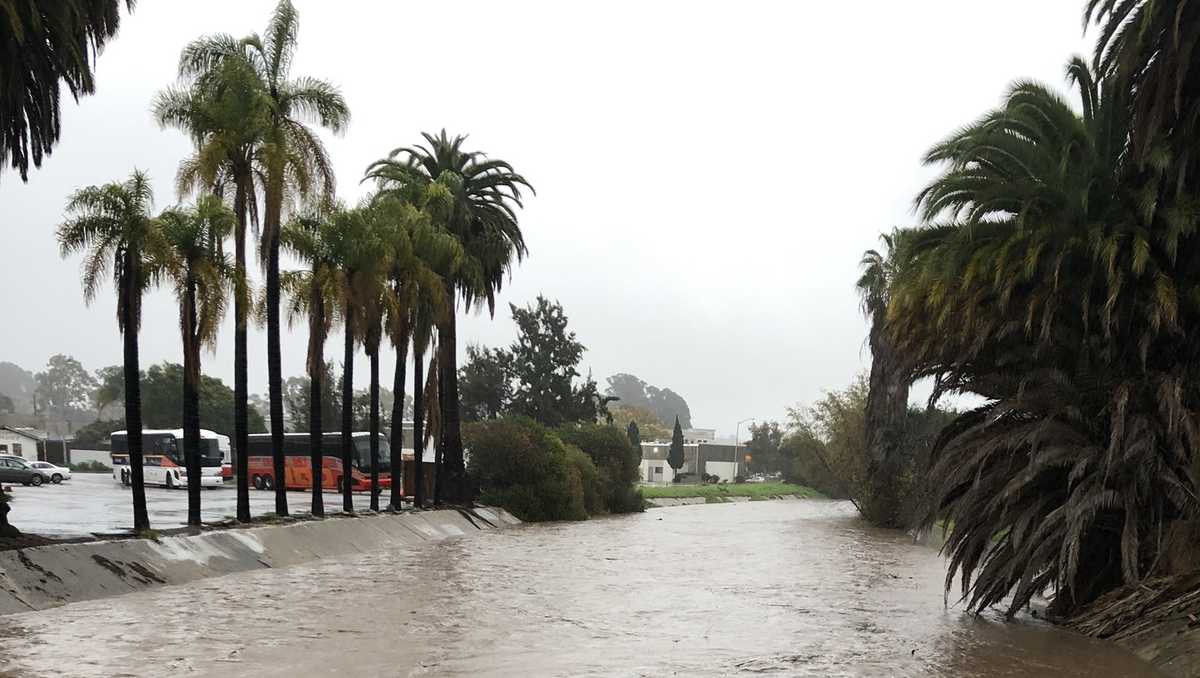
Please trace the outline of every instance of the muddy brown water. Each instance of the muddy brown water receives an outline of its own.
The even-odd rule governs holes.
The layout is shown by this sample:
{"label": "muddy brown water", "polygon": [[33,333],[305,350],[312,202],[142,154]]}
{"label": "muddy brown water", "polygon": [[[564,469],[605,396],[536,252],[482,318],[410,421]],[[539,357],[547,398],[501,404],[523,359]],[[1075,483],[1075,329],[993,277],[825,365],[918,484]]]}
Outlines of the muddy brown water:
{"label": "muddy brown water", "polygon": [[279,570],[257,571],[0,619],[0,675],[25,676],[849,676],[1080,677],[1157,675],[1151,668],[1116,646],[1075,636],[1029,618],[1008,624],[997,615],[973,616],[943,605],[944,560],[899,534],[868,528],[844,502],[777,501],[671,508],[574,524],[529,525],[429,545],[415,550],[384,551]]}

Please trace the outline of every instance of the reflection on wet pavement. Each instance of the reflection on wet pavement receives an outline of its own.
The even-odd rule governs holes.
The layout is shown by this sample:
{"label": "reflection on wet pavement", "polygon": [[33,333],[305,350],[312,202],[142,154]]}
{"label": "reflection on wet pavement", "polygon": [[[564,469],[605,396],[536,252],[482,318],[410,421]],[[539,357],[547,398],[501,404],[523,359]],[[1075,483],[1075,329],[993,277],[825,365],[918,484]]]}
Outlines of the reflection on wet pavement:
{"label": "reflection on wet pavement", "polygon": [[902,535],[867,528],[844,502],[800,501],[681,507],[573,524],[530,525],[406,550],[386,551],[281,570],[259,571],[6,618],[0,641],[0,671],[22,676],[312,676],[728,676],[732,675],[1054,677],[1152,676],[1154,671],[1117,647],[1071,635],[1032,620],[1006,624],[996,616],[972,617],[942,603],[943,561],[930,549],[912,544]]}

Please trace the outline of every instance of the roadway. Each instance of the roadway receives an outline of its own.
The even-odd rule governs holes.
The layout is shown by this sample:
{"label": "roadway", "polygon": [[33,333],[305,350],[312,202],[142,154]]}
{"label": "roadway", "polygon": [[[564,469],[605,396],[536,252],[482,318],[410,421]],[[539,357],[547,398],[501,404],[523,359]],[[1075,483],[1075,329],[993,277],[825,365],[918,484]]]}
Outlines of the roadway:
{"label": "roadway", "polygon": [[[93,474],[75,473],[71,479],[58,485],[44,484],[39,487],[11,485],[12,500],[9,520],[12,525],[27,533],[63,538],[128,532],[132,524],[131,492],[112,478],[111,474]],[[147,487],[146,492],[150,522],[154,529],[170,529],[184,526],[187,518],[187,494],[185,490]],[[206,524],[235,518],[236,513],[236,490],[231,482],[224,487],[202,491],[202,519]],[[274,512],[274,492],[250,490],[251,514],[257,516]],[[308,513],[312,496],[307,492],[288,492],[289,510],[294,514]],[[342,504],[342,495],[326,492],[323,497],[326,512],[340,512]],[[355,493],[355,509],[364,510],[369,506],[368,493]],[[387,503],[386,491],[381,501]]]}

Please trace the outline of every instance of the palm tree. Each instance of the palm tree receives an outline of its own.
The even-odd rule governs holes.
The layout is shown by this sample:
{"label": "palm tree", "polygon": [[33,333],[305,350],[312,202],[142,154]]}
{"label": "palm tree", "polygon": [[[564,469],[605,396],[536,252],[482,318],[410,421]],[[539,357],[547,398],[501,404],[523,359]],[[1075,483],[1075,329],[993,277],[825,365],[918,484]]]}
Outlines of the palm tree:
{"label": "palm tree", "polygon": [[[60,79],[74,98],[94,92],[95,86],[92,65],[96,55],[119,30],[121,0],[0,0],[0,82],[4,85],[0,99],[0,166],[10,164],[26,182],[30,161],[39,168],[44,155],[49,155],[60,134]],[[126,9],[132,11],[135,0],[125,0]]]}
{"label": "palm tree", "polygon": [[184,447],[188,479],[188,525],[201,525],[201,487],[200,412],[201,348],[206,345],[215,346],[217,332],[226,307],[226,295],[233,281],[234,269],[223,252],[223,243],[233,229],[236,218],[218,197],[209,195],[199,199],[194,208],[167,210],[157,219],[164,244],[163,271],[171,278],[180,307],[180,324],[184,357],[183,412]]}
{"label": "palm tree", "polygon": [[444,130],[437,136],[423,134],[426,144],[394,149],[388,157],[369,166],[365,178],[375,179],[382,190],[411,191],[415,189],[436,191],[437,196],[429,201],[434,222],[458,240],[464,252],[463,260],[453,273],[446,291],[447,318],[439,325],[438,357],[441,427],[438,450],[445,464],[445,478],[438,479],[450,501],[465,502],[470,500],[464,469],[457,381],[456,300],[460,296],[467,308],[486,302],[490,312],[494,312],[495,298],[514,259],[520,261],[527,252],[515,211],[522,206],[521,188],[532,190],[530,184],[505,161],[487,158],[484,153],[464,151],[465,136],[449,137]]}
{"label": "palm tree", "polygon": [[117,322],[124,339],[125,405],[133,499],[134,529],[138,532],[150,529],[143,482],[143,458],[139,358],[137,337],[141,319],[141,301],[143,293],[152,286],[158,274],[151,254],[161,251],[158,232],[151,214],[153,195],[149,180],[143,172],[136,171],[124,182],[83,188],[71,195],[66,208],[68,217],[58,228],[57,237],[63,257],[85,251],[82,273],[85,302],[93,301],[104,278],[111,274],[118,295]]}
{"label": "palm tree", "polygon": [[1192,224],[1200,214],[1192,203],[1159,190],[1130,149],[1129,92],[1118,79],[1097,80],[1083,60],[1075,59],[1067,70],[1080,95],[1079,112],[1055,93],[1036,83],[1016,83],[1001,107],[932,148],[926,159],[944,170],[917,198],[925,227],[904,234],[901,259],[888,289],[887,327],[917,377],[938,375],[945,390],[981,394],[989,403],[958,418],[936,441],[930,475],[936,494],[924,521],[945,518],[951,526],[945,547],[951,556],[950,578],[961,572],[964,597],[976,610],[1008,598],[1010,614],[1048,586],[1055,586],[1054,611],[1067,614],[1116,586],[1162,572],[1170,542],[1162,526],[1200,515],[1191,426],[1198,409],[1186,390],[1200,375],[1200,353],[1188,338],[1200,327],[1200,279],[1191,263],[1200,252]]}
{"label": "palm tree", "polygon": [[862,274],[857,283],[863,311],[872,323],[868,341],[872,357],[865,421],[868,459],[866,497],[856,497],[857,504],[869,512],[868,519],[889,527],[901,527],[904,519],[901,513],[894,481],[898,467],[898,457],[908,406],[908,398],[911,379],[905,362],[886,330],[886,316],[890,284],[895,275],[897,240],[904,236],[901,231],[881,236],[886,247],[886,251],[868,250],[861,261]]}
{"label": "palm tree", "polygon": [[385,311],[387,333],[397,356],[393,385],[397,398],[393,402],[391,439],[392,507],[398,509],[402,503],[403,398],[408,347],[411,341],[414,347],[414,468],[417,492],[416,505],[421,507],[423,498],[423,407],[425,391],[422,375],[424,357],[436,320],[444,319],[446,291],[444,279],[459,263],[463,252],[456,239],[431,224],[428,213],[423,211],[429,197],[424,191],[389,191],[376,196],[372,205],[379,215],[390,247]]}
{"label": "palm tree", "polygon": [[340,280],[337,254],[341,246],[341,233],[336,228],[337,223],[329,212],[318,211],[293,220],[284,226],[281,233],[281,244],[309,267],[307,271],[294,271],[281,274],[281,287],[290,300],[289,322],[304,318],[308,324],[309,334],[306,364],[310,380],[309,423],[312,487],[311,514],[323,517],[323,397],[327,372],[323,356],[325,343],[336,313]]}
{"label": "palm tree", "polygon": [[200,73],[191,72],[186,56],[204,48],[205,38],[185,48],[180,70],[183,87],[166,89],[155,99],[154,112],[160,126],[176,128],[191,136],[196,148],[195,153],[180,165],[176,186],[181,197],[198,190],[207,190],[219,195],[231,193],[236,223],[234,234],[236,279],[234,302],[234,442],[237,485],[237,518],[241,523],[250,521],[248,456],[242,452],[248,448],[248,324],[251,311],[251,295],[246,264],[246,226],[258,223],[256,173],[262,137],[267,128],[268,110],[259,94],[258,74],[243,60],[231,59]]}
{"label": "palm tree", "polygon": [[290,71],[298,40],[298,14],[289,0],[280,0],[262,37],[255,34],[239,40],[227,35],[210,36],[191,43],[181,57],[181,74],[201,78],[235,61],[255,74],[256,89],[268,111],[255,160],[263,187],[264,212],[260,254],[266,268],[266,307],[269,402],[274,466],[276,514],[287,515],[287,507],[283,442],[283,415],[279,302],[280,285],[279,274],[280,226],[287,198],[307,196],[315,191],[326,197],[334,195],[334,172],[323,144],[305,122],[313,121],[339,134],[349,122],[349,109],[337,88],[325,81],[309,77],[292,78]]}

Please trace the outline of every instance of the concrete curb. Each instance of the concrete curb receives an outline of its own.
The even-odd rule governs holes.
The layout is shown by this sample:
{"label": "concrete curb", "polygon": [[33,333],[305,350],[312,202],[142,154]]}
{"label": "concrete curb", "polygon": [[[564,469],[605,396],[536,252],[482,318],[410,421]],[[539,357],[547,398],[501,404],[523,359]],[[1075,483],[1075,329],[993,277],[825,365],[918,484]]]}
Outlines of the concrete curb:
{"label": "concrete curb", "polygon": [[129,539],[52,545],[0,552],[0,615],[50,608],[72,602],[100,598],[238,572],[293,565],[329,557],[365,552],[402,545],[417,545],[520,524],[519,520],[500,508],[477,508],[470,511],[453,509],[401,514],[383,514],[358,517],[333,517],[323,520],[212,531],[197,535],[165,537],[159,540]]}

